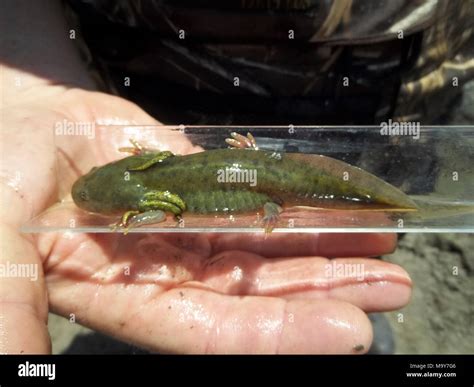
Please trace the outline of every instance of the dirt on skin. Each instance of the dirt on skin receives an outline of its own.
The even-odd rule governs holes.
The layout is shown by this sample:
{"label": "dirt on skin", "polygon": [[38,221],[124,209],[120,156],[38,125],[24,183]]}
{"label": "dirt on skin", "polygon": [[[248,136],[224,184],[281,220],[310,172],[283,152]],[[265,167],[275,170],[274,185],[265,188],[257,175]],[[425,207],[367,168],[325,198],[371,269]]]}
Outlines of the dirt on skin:
{"label": "dirt on skin", "polygon": [[408,306],[398,311],[386,314],[394,333],[395,353],[426,354],[474,354],[474,234],[406,234],[400,239],[397,251],[391,255],[383,257],[384,260],[398,264],[405,268],[413,279],[413,292],[412,299]]}

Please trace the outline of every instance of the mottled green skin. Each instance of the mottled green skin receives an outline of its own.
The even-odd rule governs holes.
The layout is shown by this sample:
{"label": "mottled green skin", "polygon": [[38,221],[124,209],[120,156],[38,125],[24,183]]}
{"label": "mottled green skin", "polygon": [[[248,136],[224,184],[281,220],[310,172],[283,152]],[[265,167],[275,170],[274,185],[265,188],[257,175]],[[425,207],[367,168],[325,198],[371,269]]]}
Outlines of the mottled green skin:
{"label": "mottled green skin", "polygon": [[[336,200],[370,203],[384,203],[383,199],[370,194],[370,187],[362,187],[343,180],[341,176],[334,176],[311,165],[293,160],[289,154],[243,149],[219,149],[183,156],[172,156],[142,171],[126,171],[138,167],[153,158],[154,154],[131,156],[92,170],[77,180],[72,189],[72,195],[75,202],[79,207],[92,212],[107,214],[116,214],[132,210],[143,211],[143,194],[152,191],[168,191],[181,197],[186,203],[186,211],[194,213],[250,212],[262,208],[266,202],[274,202],[281,205],[315,205]],[[257,184],[253,187],[246,183],[224,183],[217,181],[218,170],[224,170],[233,167],[239,170],[256,170]]]}

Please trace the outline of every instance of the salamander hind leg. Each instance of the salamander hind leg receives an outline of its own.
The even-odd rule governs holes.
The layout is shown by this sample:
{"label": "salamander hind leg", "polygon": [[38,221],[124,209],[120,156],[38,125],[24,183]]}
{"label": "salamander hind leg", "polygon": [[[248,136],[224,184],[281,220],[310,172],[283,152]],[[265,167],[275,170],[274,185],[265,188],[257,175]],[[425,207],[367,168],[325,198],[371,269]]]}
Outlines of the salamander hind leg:
{"label": "salamander hind leg", "polygon": [[267,234],[271,233],[273,229],[277,223],[279,219],[279,216],[282,211],[282,208],[277,204],[273,202],[267,202],[264,206],[264,212],[263,223],[265,231]]}
{"label": "salamander hind leg", "polygon": [[258,147],[255,139],[251,133],[247,133],[246,137],[242,135],[235,132],[231,132],[231,138],[228,138],[225,140],[228,145],[230,145],[230,148],[235,149],[247,149],[258,150]]}

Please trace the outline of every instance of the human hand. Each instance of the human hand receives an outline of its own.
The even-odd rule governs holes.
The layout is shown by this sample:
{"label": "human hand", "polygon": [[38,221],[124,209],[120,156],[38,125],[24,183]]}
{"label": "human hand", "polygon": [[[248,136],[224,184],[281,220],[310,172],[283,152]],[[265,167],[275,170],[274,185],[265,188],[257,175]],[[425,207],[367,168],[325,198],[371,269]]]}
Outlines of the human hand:
{"label": "human hand", "polygon": [[[266,238],[257,234],[184,234],[172,235],[150,234],[44,234],[26,236],[17,232],[21,224],[56,201],[60,185],[69,185],[79,172],[75,167],[92,156],[97,166],[107,161],[102,159],[116,146],[99,137],[92,146],[86,140],[71,141],[61,149],[60,161],[71,173],[58,179],[55,173],[55,147],[51,133],[56,121],[109,122],[125,124],[157,124],[154,120],[135,105],[120,98],[74,89],[58,89],[38,96],[8,111],[2,143],[10,145],[4,152],[2,188],[2,262],[39,264],[45,271],[37,282],[16,278],[2,279],[0,298],[2,318],[0,352],[48,352],[50,347],[46,326],[48,299],[50,309],[66,317],[73,314],[78,322],[116,337],[159,352],[332,353],[362,353],[368,350],[371,340],[371,326],[364,312],[392,310],[401,307],[408,301],[411,291],[409,277],[399,266],[367,258],[327,258],[344,257],[366,257],[388,253],[395,248],[396,236],[387,234],[274,234]],[[364,271],[362,280],[345,276],[328,276],[328,263],[355,265]],[[176,153],[188,153],[197,150],[183,137],[179,140],[164,145]]]}

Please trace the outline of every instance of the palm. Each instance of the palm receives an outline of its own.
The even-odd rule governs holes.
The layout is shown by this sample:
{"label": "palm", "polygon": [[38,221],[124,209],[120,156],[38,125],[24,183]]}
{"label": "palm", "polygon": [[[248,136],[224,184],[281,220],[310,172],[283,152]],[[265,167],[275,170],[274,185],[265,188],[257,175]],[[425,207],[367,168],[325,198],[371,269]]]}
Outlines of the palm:
{"label": "palm", "polygon": [[[363,311],[388,310],[402,306],[409,298],[410,284],[405,272],[400,267],[368,259],[344,259],[332,261],[361,264],[365,269],[364,281],[351,278],[328,279],[326,271],[328,260],[320,256],[368,256],[388,252],[393,246],[393,237],[376,235],[273,235],[266,239],[257,235],[157,234],[136,234],[124,236],[119,234],[39,234],[33,243],[43,259],[51,309],[63,315],[74,315],[79,322],[157,351],[202,352],[353,352],[360,344],[367,350],[371,339],[370,325]],[[153,120],[135,106],[120,99],[91,93],[70,91],[68,95],[52,109],[39,108],[28,125],[32,129],[11,131],[11,143],[22,143],[26,149],[15,149],[25,155],[20,164],[14,154],[6,165],[12,166],[20,172],[9,170],[10,176],[21,176],[23,187],[42,187],[36,190],[20,192],[21,207],[31,210],[20,214],[10,214],[17,225],[56,201],[55,192],[67,190],[84,166],[99,165],[110,160],[118,145],[99,137],[93,142],[79,140],[64,144],[60,152],[61,171],[69,171],[58,179],[54,173],[54,143],[50,134],[53,123],[64,119],[72,121],[106,121],[111,119],[124,123],[153,124]],[[187,153],[195,150],[184,137],[177,142],[164,144],[177,153]]]}

